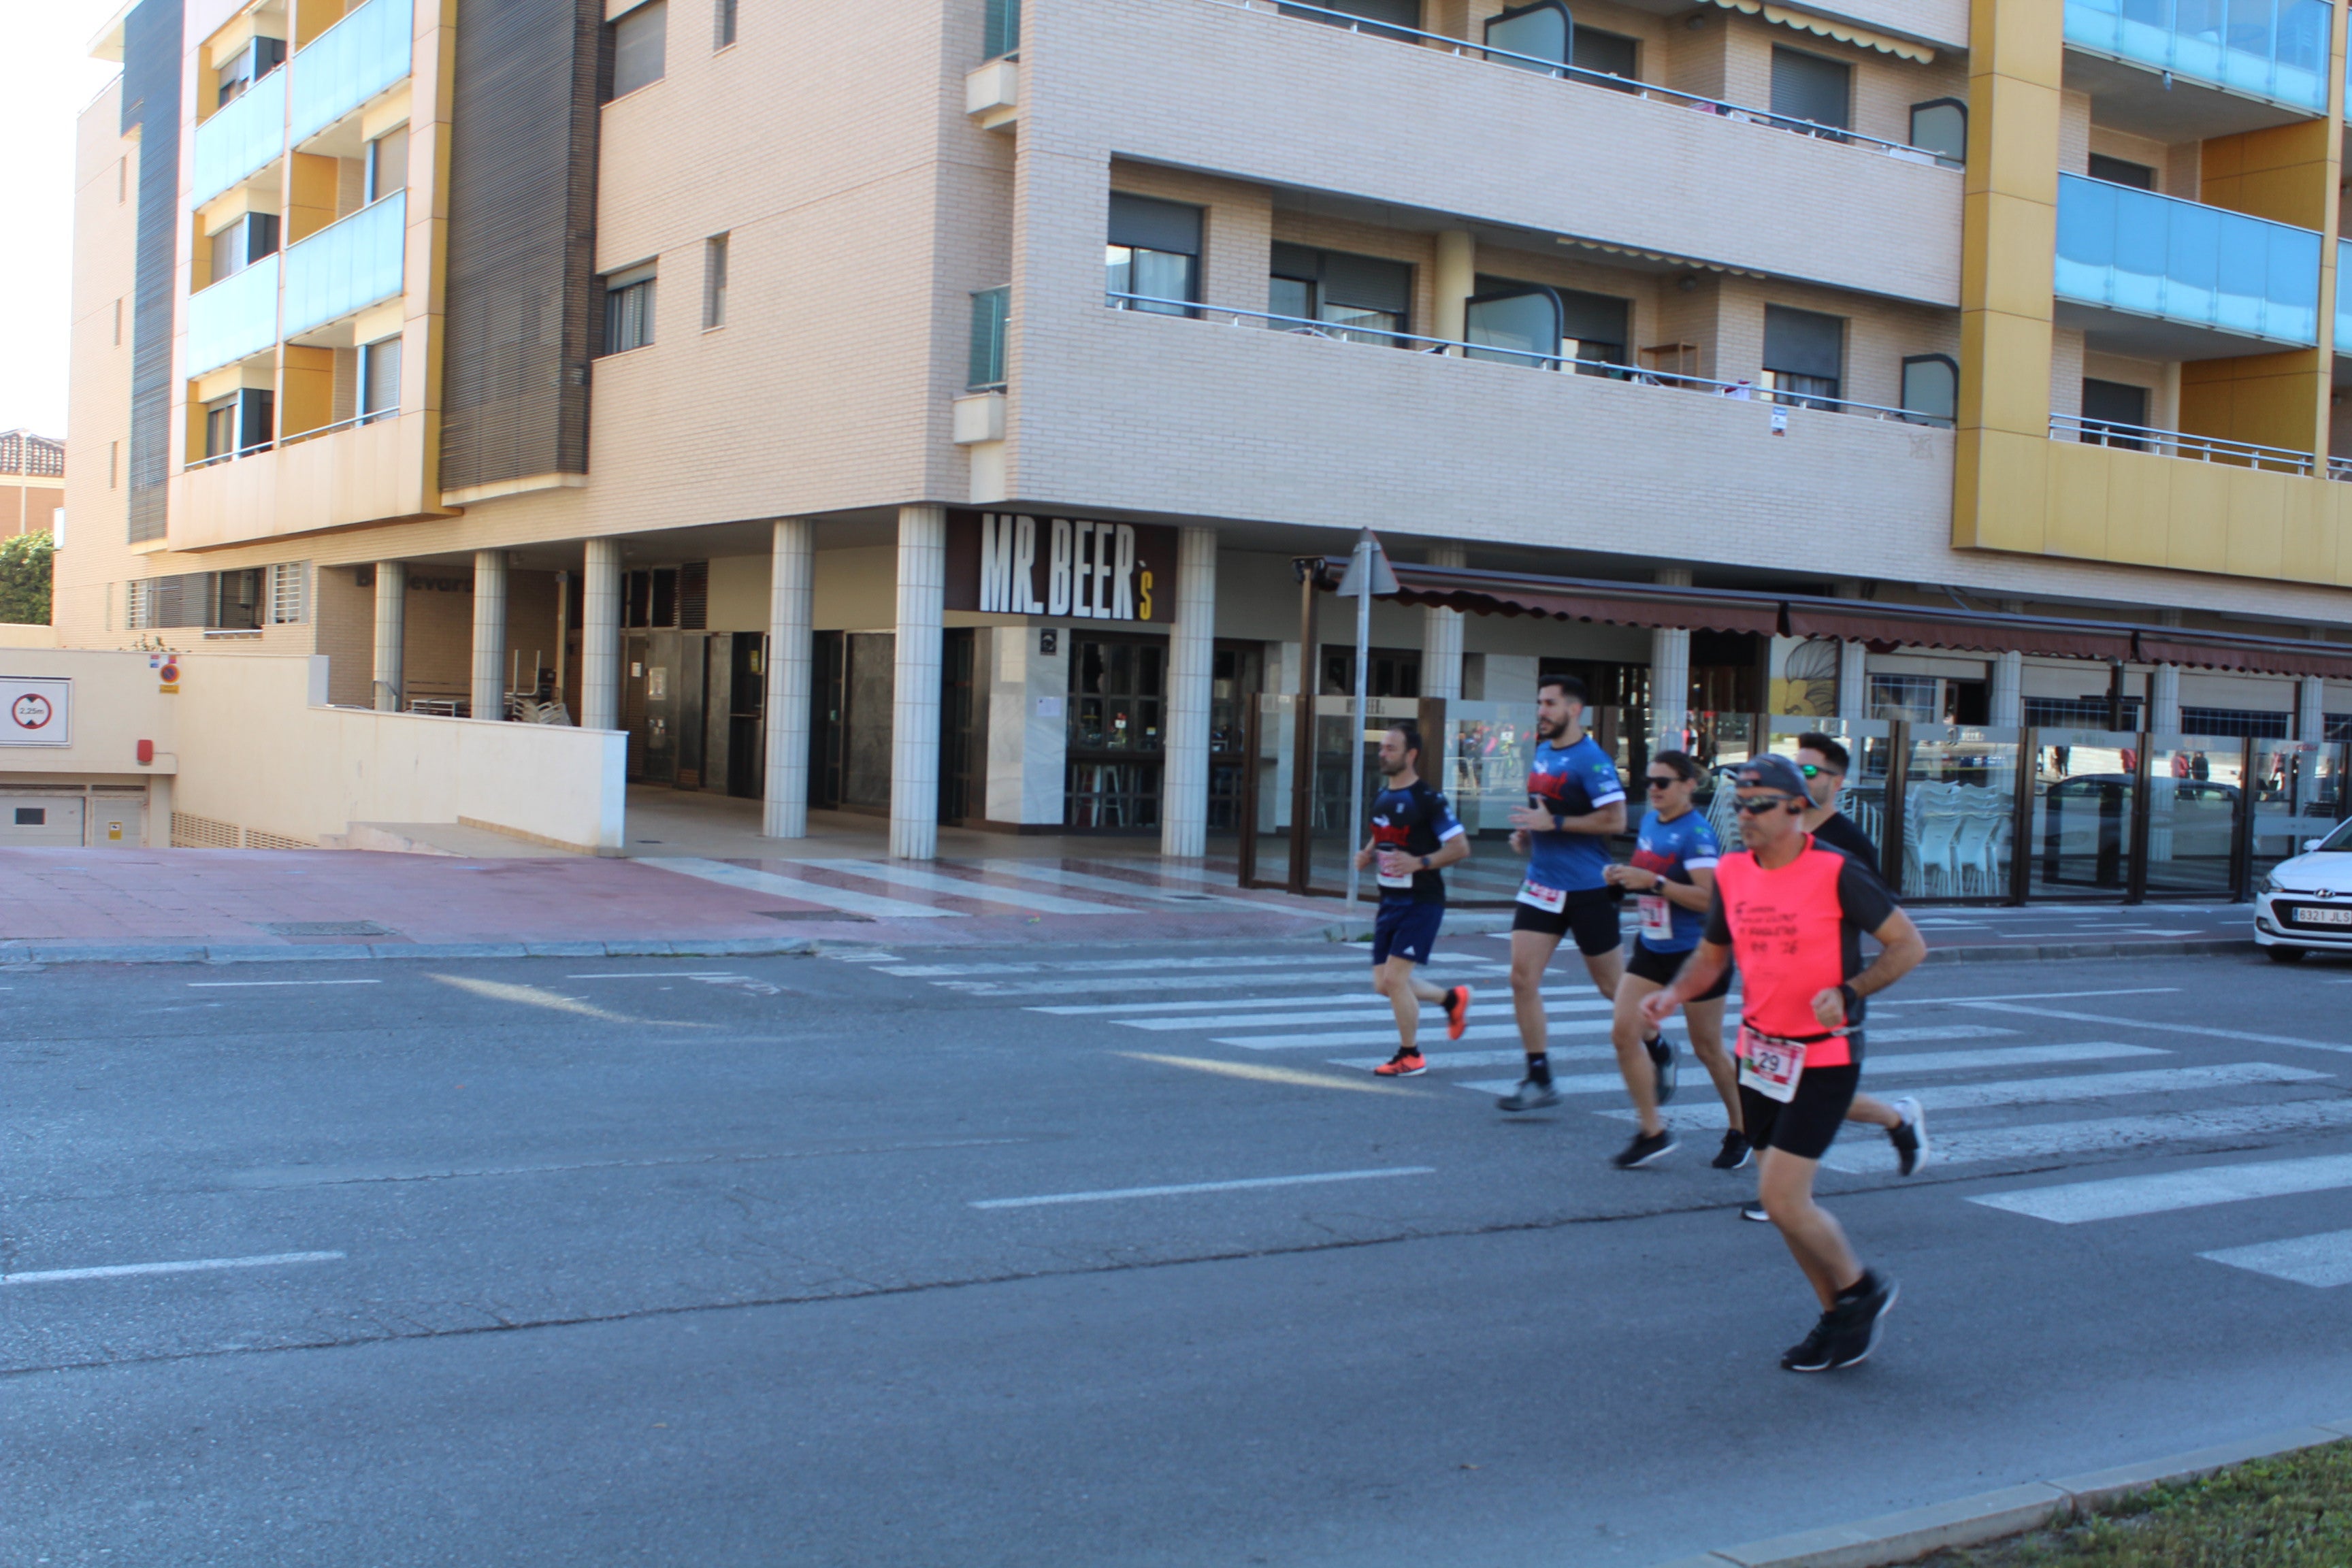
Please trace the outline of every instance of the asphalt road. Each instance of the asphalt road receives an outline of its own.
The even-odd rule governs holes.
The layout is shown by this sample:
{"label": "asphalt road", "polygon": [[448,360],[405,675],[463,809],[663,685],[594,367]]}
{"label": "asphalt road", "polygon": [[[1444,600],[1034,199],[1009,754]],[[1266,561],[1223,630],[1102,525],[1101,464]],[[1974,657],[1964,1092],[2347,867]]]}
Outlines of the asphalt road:
{"label": "asphalt road", "polygon": [[[1482,987],[1472,1035],[1426,1079],[1378,1086],[1361,1067],[1386,1053],[1360,953],[1323,944],[867,954],[820,959],[352,963],[0,970],[0,1563],[186,1564],[1629,1564],[2352,1413],[2351,1292],[2314,1281],[2352,1279],[2352,966],[2209,957],[1923,969],[1876,1011],[1869,1086],[1921,1092],[1946,1160],[1906,1182],[1866,1129],[1841,1140],[1826,1185],[1861,1249],[1905,1289],[1878,1359],[1846,1374],[1798,1378],[1776,1366],[1813,1310],[1773,1231],[1736,1218],[1753,1177],[1707,1169],[1719,1121],[1695,1066],[1673,1110],[1686,1142],[1662,1168],[1617,1173],[1604,1161],[1630,1131],[1603,1078],[1552,1114],[1508,1120],[1479,1086],[1513,1077],[1496,940],[1444,945],[1439,966]],[[1590,988],[1561,968],[1554,1050],[1563,1079],[1609,1072]]]}

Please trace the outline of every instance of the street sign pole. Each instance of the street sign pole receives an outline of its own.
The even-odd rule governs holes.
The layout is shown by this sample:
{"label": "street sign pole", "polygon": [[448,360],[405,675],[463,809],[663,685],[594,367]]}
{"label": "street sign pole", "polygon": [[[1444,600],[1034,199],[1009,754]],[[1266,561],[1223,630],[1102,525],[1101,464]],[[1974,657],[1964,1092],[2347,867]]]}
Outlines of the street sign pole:
{"label": "street sign pole", "polygon": [[1349,798],[1346,900],[1351,910],[1360,899],[1360,873],[1354,858],[1363,841],[1364,745],[1368,717],[1368,671],[1370,603],[1375,594],[1396,592],[1398,585],[1377,540],[1369,528],[1360,533],[1350,566],[1338,591],[1341,596],[1354,596],[1358,599],[1350,737]]}

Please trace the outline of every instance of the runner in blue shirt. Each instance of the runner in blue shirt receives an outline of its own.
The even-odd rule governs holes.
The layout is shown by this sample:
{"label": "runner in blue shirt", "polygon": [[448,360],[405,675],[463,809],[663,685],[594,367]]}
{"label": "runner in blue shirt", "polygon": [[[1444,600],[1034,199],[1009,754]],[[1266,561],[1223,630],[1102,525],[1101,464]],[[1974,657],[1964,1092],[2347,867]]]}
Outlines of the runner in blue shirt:
{"label": "runner in blue shirt", "polygon": [[1414,1076],[1425,1071],[1426,1061],[1416,1042],[1421,1004],[1443,1003],[1450,1038],[1461,1037],[1472,995],[1468,985],[1441,988],[1418,976],[1415,967],[1428,963],[1445,910],[1442,868],[1467,858],[1471,841],[1441,794],[1418,776],[1422,740],[1416,725],[1402,722],[1391,726],[1382,736],[1379,764],[1388,784],[1373,803],[1370,840],[1355,855],[1358,868],[1375,868],[1381,896],[1372,940],[1373,988],[1391,1003],[1401,1043],[1393,1058],[1374,1069],[1383,1077]]}
{"label": "runner in blue shirt", "polygon": [[1624,791],[1612,760],[1584,731],[1585,687],[1570,676],[1547,676],[1538,682],[1536,744],[1529,763],[1528,805],[1509,813],[1512,848],[1530,855],[1527,877],[1517,896],[1511,940],[1513,1002],[1526,1058],[1526,1078],[1497,1106],[1511,1112],[1557,1104],[1548,1058],[1542,983],[1546,968],[1563,937],[1572,934],[1595,985],[1613,1004],[1623,972],[1615,900],[1604,873],[1611,861],[1605,838],[1625,827]]}
{"label": "runner in blue shirt", "polygon": [[[1629,865],[1608,868],[1609,881],[1633,894],[1642,920],[1617,996],[1612,1041],[1636,1112],[1640,1130],[1614,1162],[1621,1169],[1647,1164],[1677,1146],[1658,1110],[1673,1096],[1675,1079],[1674,1049],[1661,1031],[1652,1034],[1640,1010],[1643,999],[1669,984],[1702,939],[1720,849],[1705,815],[1694,808],[1694,794],[1704,773],[1696,761],[1679,750],[1654,755],[1646,768],[1647,811]],[[1730,973],[1727,968],[1717,984],[1685,1005],[1694,1052],[1705,1065],[1727,1110],[1728,1130],[1712,1163],[1717,1169],[1738,1170],[1751,1158],[1742,1122],[1736,1067],[1723,1048],[1722,1022]]]}

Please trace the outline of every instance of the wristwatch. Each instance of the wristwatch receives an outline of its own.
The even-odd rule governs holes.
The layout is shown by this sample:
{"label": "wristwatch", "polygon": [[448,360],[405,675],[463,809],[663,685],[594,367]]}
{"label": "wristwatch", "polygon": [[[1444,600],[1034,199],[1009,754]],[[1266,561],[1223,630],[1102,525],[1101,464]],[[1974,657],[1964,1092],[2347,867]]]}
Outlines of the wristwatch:
{"label": "wristwatch", "polygon": [[1852,984],[1841,984],[1840,990],[1846,1016],[1850,1018],[1854,1015],[1862,997]]}
{"label": "wristwatch", "polygon": [[1418,869],[1424,872],[1430,869],[1430,857],[1425,854],[1418,858],[1419,863]]}

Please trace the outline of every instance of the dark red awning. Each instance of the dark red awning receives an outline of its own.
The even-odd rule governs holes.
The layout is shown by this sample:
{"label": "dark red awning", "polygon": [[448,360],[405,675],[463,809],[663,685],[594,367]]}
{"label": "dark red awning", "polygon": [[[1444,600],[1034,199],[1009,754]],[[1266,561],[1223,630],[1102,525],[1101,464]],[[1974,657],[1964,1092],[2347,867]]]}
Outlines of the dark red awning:
{"label": "dark red awning", "polygon": [[2352,679],[2352,646],[2261,638],[2235,638],[2176,628],[2142,629],[2137,634],[2140,661],[2269,675]]}
{"label": "dark red awning", "polygon": [[[1528,616],[1644,627],[1671,627],[1779,635],[1782,604],[1778,595],[1506,573],[1389,561],[1400,590],[1388,597],[1404,604],[1440,606],[1479,615]],[[1336,586],[1349,563],[1344,556],[1325,559],[1322,578],[1327,586]]]}
{"label": "dark red awning", "polygon": [[2135,656],[2132,626],[2050,618],[1807,596],[1786,600],[1788,635],[1860,641],[1882,651],[1903,646],[2103,660],[2131,660]]}

